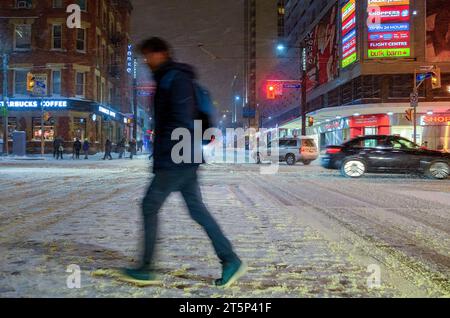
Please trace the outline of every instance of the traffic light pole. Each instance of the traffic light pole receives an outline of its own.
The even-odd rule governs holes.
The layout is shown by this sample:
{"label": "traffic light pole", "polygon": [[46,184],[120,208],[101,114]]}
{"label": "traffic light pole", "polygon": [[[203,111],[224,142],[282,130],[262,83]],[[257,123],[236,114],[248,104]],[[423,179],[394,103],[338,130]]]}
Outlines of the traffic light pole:
{"label": "traffic light pole", "polygon": [[302,127],[301,132],[303,137],[307,135],[306,130],[306,105],[307,101],[306,94],[306,83],[307,81],[306,70],[302,70],[301,99],[301,113],[302,123]]}
{"label": "traffic light pole", "polygon": [[2,65],[3,73],[3,104],[4,108],[3,119],[3,126],[4,130],[3,135],[3,151],[7,156],[9,153],[9,145],[8,141],[9,137],[8,124],[8,107],[7,103],[8,87],[8,56],[5,52],[3,55],[3,67]]}
{"label": "traffic light pole", "polygon": [[[417,143],[417,110],[418,102],[414,102],[413,105],[413,129],[413,139],[414,143]],[[417,72],[415,69],[414,74],[414,93],[413,91],[414,96],[417,96],[417,101],[418,99],[418,95],[417,76]]]}

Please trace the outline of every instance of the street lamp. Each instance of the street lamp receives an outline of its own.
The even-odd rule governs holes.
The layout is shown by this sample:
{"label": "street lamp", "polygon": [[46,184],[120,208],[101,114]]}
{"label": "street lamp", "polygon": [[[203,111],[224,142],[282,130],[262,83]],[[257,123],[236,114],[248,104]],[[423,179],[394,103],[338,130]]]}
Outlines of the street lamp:
{"label": "street lamp", "polygon": [[285,51],[286,47],[282,44],[278,44],[277,47],[277,51],[281,53]]}
{"label": "street lamp", "polygon": [[300,49],[299,55],[295,57],[298,61],[301,71],[301,94],[300,111],[302,122],[302,133],[301,131],[302,136],[306,136],[306,101],[307,103],[306,95],[307,91],[306,90],[307,79],[306,68],[306,42],[302,40],[302,45],[297,47],[295,46],[290,46],[288,47],[282,44],[277,44],[277,51],[281,53],[285,51],[287,47],[288,48],[295,49]]}

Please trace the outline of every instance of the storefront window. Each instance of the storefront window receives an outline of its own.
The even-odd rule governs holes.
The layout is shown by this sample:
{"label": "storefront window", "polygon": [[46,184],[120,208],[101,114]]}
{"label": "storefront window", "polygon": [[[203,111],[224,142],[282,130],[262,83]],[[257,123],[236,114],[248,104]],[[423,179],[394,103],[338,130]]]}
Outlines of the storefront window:
{"label": "storefront window", "polygon": [[27,75],[28,71],[16,70],[14,73],[14,89],[15,95],[27,95]]}
{"label": "storefront window", "polygon": [[74,120],[74,137],[83,140],[87,138],[86,121],[88,121],[84,118],[79,118],[75,117]]}
{"label": "storefront window", "polygon": [[[50,118],[48,121],[44,121],[44,140],[47,141],[53,141],[54,139],[55,133],[54,118]],[[32,126],[33,140],[36,141],[40,141],[41,139],[41,118],[39,117],[33,117],[32,120]]]}

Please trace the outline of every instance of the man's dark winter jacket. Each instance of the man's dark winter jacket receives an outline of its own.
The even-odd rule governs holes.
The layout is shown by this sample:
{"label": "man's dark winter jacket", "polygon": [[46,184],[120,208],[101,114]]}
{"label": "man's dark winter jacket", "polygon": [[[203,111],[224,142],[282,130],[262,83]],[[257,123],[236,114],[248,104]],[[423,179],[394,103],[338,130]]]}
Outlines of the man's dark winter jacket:
{"label": "man's dark winter jacket", "polygon": [[[169,169],[181,169],[196,166],[199,164],[194,162],[194,143],[191,141],[192,150],[191,161],[187,163],[174,163],[171,155],[173,146],[180,142],[177,140],[171,141],[172,132],[178,128],[187,128],[190,132],[193,139],[194,133],[194,121],[198,116],[195,98],[194,83],[196,76],[192,67],[186,64],[177,63],[173,61],[169,61],[161,66],[158,70],[154,72],[154,78],[157,84],[154,105],[155,130],[154,151],[154,170]],[[167,77],[172,78],[167,86]],[[196,150],[201,152],[201,142],[200,149]]]}
{"label": "man's dark winter jacket", "polygon": [[73,147],[74,150],[79,150],[77,151],[81,150],[82,146],[81,142],[78,140],[74,142]]}

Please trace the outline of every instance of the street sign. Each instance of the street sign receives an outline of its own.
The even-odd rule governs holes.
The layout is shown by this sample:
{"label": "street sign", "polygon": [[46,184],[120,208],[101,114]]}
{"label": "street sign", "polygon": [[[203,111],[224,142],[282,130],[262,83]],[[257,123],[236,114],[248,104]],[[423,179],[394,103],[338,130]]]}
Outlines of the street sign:
{"label": "street sign", "polygon": [[284,83],[283,88],[292,89],[299,89],[301,88],[301,84],[285,84]]}
{"label": "street sign", "polygon": [[35,85],[33,91],[33,95],[38,96],[46,96],[48,95],[47,88],[47,81],[48,79],[47,74],[35,74],[34,77],[35,81]]}
{"label": "street sign", "polygon": [[418,83],[419,82],[424,81],[424,80],[429,79],[432,77],[432,72],[427,73],[417,74],[416,78]]}
{"label": "street sign", "polygon": [[247,107],[243,109],[243,117],[246,118],[255,118],[256,116],[256,110],[254,109],[252,109],[248,107]]}
{"label": "street sign", "polygon": [[139,96],[151,96],[153,95],[152,92],[144,91],[138,91],[137,94]]}

